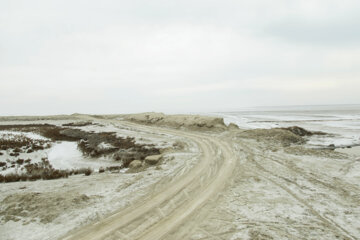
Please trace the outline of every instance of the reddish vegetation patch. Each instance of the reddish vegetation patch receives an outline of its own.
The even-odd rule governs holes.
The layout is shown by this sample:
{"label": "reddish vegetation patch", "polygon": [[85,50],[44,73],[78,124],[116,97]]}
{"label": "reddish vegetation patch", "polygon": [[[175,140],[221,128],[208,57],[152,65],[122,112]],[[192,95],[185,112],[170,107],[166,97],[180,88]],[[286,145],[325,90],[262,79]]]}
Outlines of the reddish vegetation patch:
{"label": "reddish vegetation patch", "polygon": [[[121,161],[121,165],[106,168],[107,171],[117,171],[124,167],[128,167],[129,163],[134,160],[144,160],[146,156],[160,154],[160,150],[153,145],[137,144],[134,138],[126,137],[128,138],[117,137],[115,132],[104,132],[100,133],[86,132],[79,129],[67,128],[75,126],[85,126],[92,123],[87,122],[85,123],[74,123],[64,124],[63,127],[47,124],[8,125],[0,125],[0,130],[28,132],[34,132],[54,141],[78,141],[78,148],[86,155],[93,157],[97,157],[110,154],[116,161]],[[53,168],[46,158],[40,163],[32,164],[30,159],[18,159],[12,163],[11,167],[15,167],[15,163],[19,165],[23,165],[26,171],[25,173],[0,175],[0,182],[6,182],[21,181],[43,179],[54,179],[67,177],[74,174],[83,174],[87,176],[92,175],[92,169],[86,168],[71,170],[58,170]],[[5,150],[14,149],[8,155],[16,157],[22,152],[29,153],[47,148],[51,146],[49,141],[37,140],[33,140],[22,135],[19,135],[10,140],[0,139],[0,150]],[[4,163],[2,167],[6,168],[8,164]],[[106,171],[102,167],[101,172]]]}
{"label": "reddish vegetation patch", "polygon": [[14,136],[14,138],[12,139],[0,139],[0,149],[5,151],[11,149],[13,149],[13,154],[15,154],[20,153],[24,151],[23,149],[32,149],[32,151],[42,149],[44,149],[44,146],[47,142],[48,141],[38,140],[35,141],[31,139],[24,136]]}
{"label": "reddish vegetation patch", "polygon": [[[44,124],[30,124],[26,125],[0,125],[0,130],[7,130],[27,132],[34,132],[39,134],[54,141],[79,141],[79,149],[86,155],[97,157],[101,155],[117,152],[120,150],[130,150],[117,155],[116,160],[123,160],[125,161],[137,159],[143,159],[149,155],[160,154],[159,149],[155,148],[154,145],[136,144],[134,138],[126,137],[128,138],[117,137],[115,133],[111,132],[105,132],[99,133],[87,132],[77,129],[59,127],[54,125]],[[104,148],[102,149],[98,147],[102,142],[113,146],[110,148]],[[36,146],[26,151],[29,152],[36,150],[41,149],[41,146]],[[16,145],[9,145],[5,150],[11,146],[11,148],[20,147],[24,145],[13,143]],[[28,144],[32,144],[30,140]]]}
{"label": "reddish vegetation patch", "polygon": [[65,135],[60,132],[65,129],[67,129],[53,125],[47,124],[26,124],[24,125],[0,125],[0,130],[18,131],[25,132],[33,132],[41,135],[54,141],[76,141],[81,139],[74,138],[70,136]]}
{"label": "reddish vegetation patch", "polygon": [[[79,148],[84,154],[92,157],[96,157],[108,154],[115,153],[115,160],[123,161],[125,168],[132,160],[139,159],[144,159],[146,156],[159,154],[160,150],[153,145],[139,144],[136,143],[134,138],[127,137],[127,138],[118,137],[115,133],[111,132],[94,133],[86,132],[76,129],[66,129],[61,133],[76,138],[81,139],[78,144]],[[106,148],[100,148],[99,145],[101,144],[107,144],[112,147]]]}
{"label": "reddish vegetation patch", "polygon": [[[83,168],[72,170],[62,170],[54,169],[46,158],[43,158],[41,163],[27,163],[24,165],[26,172],[24,173],[12,173],[4,175],[0,175],[0,182],[6,182],[29,181],[33,181],[42,179],[47,180],[63,178],[67,178],[69,176],[74,175],[83,174],[88,177],[94,171],[89,168]],[[20,160],[22,163],[26,161],[18,158],[17,162]]]}

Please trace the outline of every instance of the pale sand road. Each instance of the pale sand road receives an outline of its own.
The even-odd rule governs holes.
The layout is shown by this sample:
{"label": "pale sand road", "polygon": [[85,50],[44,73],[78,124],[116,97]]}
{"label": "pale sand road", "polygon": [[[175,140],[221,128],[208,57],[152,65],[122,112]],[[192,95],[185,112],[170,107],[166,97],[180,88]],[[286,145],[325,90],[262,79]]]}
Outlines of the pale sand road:
{"label": "pale sand road", "polygon": [[[216,196],[227,183],[227,179],[231,177],[234,167],[236,163],[234,154],[227,145],[227,143],[221,141],[220,139],[199,133],[174,130],[135,125],[131,123],[125,123],[130,126],[146,130],[156,131],[168,134],[184,137],[196,143],[202,151],[202,155],[200,163],[180,180],[165,187],[158,193],[140,203],[119,211],[108,217],[98,222],[85,227],[79,231],[65,237],[66,240],[73,239],[160,239],[181,224],[196,210],[200,208],[206,203],[209,198]],[[115,126],[118,121],[110,120]],[[216,151],[220,153],[216,155]]]}
{"label": "pale sand road", "polygon": [[[315,189],[329,190],[326,181],[330,182],[331,179],[322,179],[326,176],[309,174],[306,169],[297,168],[292,165],[287,165],[288,159],[281,154],[274,157],[270,154],[264,155],[261,149],[245,142],[239,142],[233,145],[231,138],[219,137],[210,134],[198,132],[191,132],[152,127],[125,122],[121,122],[122,126],[126,126],[144,131],[156,132],[183,137],[196,143],[202,151],[201,161],[189,172],[176,181],[172,182],[163,182],[154,187],[155,192],[150,192],[146,198],[126,209],[121,209],[110,216],[98,222],[85,227],[63,239],[190,239],[195,230],[200,228],[201,223],[211,226],[208,221],[208,211],[219,206],[217,195],[223,193],[227,186],[233,187],[232,182],[236,179],[241,179],[248,174],[252,174],[261,178],[271,185],[271,189],[283,189],[282,196],[291,199],[292,206],[300,206],[308,211],[308,215],[315,219],[315,226],[327,229],[335,234],[344,237],[340,239],[357,239],[357,235],[346,225],[340,223],[317,207],[317,203],[327,199],[315,198],[316,201],[308,201],[309,196],[300,190],[304,187],[295,183],[293,187],[282,175],[293,175],[304,181]],[[229,239],[206,231],[208,237],[203,239]],[[341,186],[334,189],[330,188],[329,194],[340,197]],[[294,225],[283,225],[277,221],[277,226],[280,230],[290,228]],[[281,239],[303,239],[286,232],[286,237]],[[356,192],[360,190],[350,185],[343,188]],[[101,120],[110,122],[116,126],[120,122],[113,120]],[[242,221],[242,226],[251,226],[251,222]],[[307,222],[304,222],[303,231],[308,231],[306,226]],[[265,221],[256,223],[267,227]],[[229,234],[235,234],[237,230],[231,230]],[[258,195],[264,195],[260,191]],[[345,202],[346,198],[340,201]],[[237,172],[233,174],[235,168]],[[325,238],[318,235],[321,239]]]}

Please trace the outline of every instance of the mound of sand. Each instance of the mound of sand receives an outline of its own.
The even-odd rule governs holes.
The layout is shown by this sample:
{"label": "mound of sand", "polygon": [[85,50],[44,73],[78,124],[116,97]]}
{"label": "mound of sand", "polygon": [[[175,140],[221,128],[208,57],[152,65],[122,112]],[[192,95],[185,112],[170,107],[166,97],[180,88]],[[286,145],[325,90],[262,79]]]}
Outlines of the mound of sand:
{"label": "mound of sand", "polygon": [[194,130],[223,130],[228,129],[224,122],[223,118],[205,116],[193,115],[166,115],[162,113],[155,113],[145,113],[124,115],[122,116],[124,120],[130,121],[143,124],[150,125],[161,126],[175,128],[184,128]]}
{"label": "mound of sand", "polygon": [[301,144],[306,142],[306,141],[303,137],[296,134],[289,130],[276,128],[277,129],[257,129],[244,131],[238,134],[237,136],[241,138],[249,138],[254,139],[258,141],[270,141],[275,144],[289,145],[290,144]]}
{"label": "mound of sand", "polygon": [[282,128],[278,128],[280,129],[287,130],[299,136],[305,136],[322,135],[326,135],[326,133],[318,131],[312,132],[314,131],[309,131],[303,128],[296,126],[291,126],[293,127]]}
{"label": "mound of sand", "polygon": [[304,137],[315,135],[324,135],[327,133],[319,132],[312,132],[300,127],[296,126],[284,128],[262,129],[256,129],[244,131],[238,134],[238,137],[245,138],[249,138],[254,139],[258,141],[270,141],[276,144],[281,144],[285,146],[289,146],[291,144],[303,144],[308,140]]}

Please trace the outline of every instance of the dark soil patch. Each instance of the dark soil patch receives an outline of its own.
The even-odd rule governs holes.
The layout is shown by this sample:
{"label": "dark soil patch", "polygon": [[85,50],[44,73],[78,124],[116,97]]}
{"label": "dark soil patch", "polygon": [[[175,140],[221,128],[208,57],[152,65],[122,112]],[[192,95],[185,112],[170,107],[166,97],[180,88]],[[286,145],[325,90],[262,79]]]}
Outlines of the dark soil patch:
{"label": "dark soil patch", "polygon": [[93,124],[92,122],[72,122],[70,123],[62,124],[62,126],[69,127],[81,127],[90,125],[94,125]]}

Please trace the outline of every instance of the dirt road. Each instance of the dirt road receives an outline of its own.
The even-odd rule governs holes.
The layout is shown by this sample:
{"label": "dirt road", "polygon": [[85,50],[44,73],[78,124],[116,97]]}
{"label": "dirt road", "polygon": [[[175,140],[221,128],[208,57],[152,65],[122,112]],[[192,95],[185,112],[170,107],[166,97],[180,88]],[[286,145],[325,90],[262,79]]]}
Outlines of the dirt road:
{"label": "dirt road", "polygon": [[271,141],[259,142],[236,137],[236,133],[229,132],[219,135],[197,131],[187,131],[153,127],[115,120],[100,120],[118,126],[126,126],[130,128],[182,137],[196,144],[201,151],[201,159],[193,169],[175,180],[171,179],[158,182],[144,198],[125,209],[121,209],[100,221],[67,235],[64,239],[140,239],[144,240],[163,239],[330,239],[358,239],[359,233],[360,199],[360,187],[357,181],[358,161],[337,158],[329,156],[325,157],[306,156],[306,149],[297,157],[285,153],[282,147]]}
{"label": "dirt road", "polygon": [[[196,143],[202,152],[200,163],[181,179],[175,182],[170,182],[163,186],[157,186],[158,192],[152,194],[148,197],[126,209],[121,210],[106,218],[98,222],[85,227],[79,231],[71,234],[64,239],[126,239],[160,239],[180,225],[184,223],[194,212],[206,203],[208,199],[215,197],[224,187],[231,176],[236,163],[234,154],[226,143],[217,138],[198,133],[150,127],[140,126],[129,123],[125,123],[129,126],[139,128],[144,131],[156,131],[185,138]],[[116,126],[117,122],[112,119],[112,123]]]}

